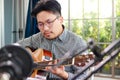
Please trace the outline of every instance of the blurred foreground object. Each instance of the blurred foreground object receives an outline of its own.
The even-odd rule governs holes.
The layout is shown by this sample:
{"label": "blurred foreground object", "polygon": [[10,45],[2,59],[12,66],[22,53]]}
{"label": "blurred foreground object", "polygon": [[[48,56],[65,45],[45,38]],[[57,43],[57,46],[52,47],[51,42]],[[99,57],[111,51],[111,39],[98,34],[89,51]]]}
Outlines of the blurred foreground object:
{"label": "blurred foreground object", "polygon": [[0,80],[24,80],[28,77],[32,70],[33,65],[33,61],[31,55],[23,48],[19,46],[15,45],[7,45],[3,47],[0,49]]}

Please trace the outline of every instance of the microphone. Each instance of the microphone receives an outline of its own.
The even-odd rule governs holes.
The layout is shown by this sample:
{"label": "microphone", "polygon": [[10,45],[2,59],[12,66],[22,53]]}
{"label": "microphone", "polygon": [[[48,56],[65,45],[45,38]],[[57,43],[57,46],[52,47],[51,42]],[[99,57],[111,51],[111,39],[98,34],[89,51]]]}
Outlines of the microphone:
{"label": "microphone", "polygon": [[93,52],[96,57],[97,60],[101,61],[103,58],[104,57],[101,53],[102,50],[101,50],[100,46],[97,46],[94,41],[93,39],[89,39],[88,44],[89,49]]}
{"label": "microphone", "polygon": [[32,70],[33,65],[33,61],[31,55],[23,48],[19,46],[15,45],[7,45],[3,47],[0,49],[0,80],[23,80],[27,78],[30,74]]}

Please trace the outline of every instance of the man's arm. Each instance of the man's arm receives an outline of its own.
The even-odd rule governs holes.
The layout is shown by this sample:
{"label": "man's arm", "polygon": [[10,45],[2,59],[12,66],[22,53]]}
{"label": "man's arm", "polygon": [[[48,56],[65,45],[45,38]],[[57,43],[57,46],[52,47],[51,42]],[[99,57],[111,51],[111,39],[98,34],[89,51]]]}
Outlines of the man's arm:
{"label": "man's arm", "polygon": [[[64,79],[64,80],[68,80],[68,74],[65,70],[65,67],[62,65],[58,66],[50,66],[46,67],[46,71],[48,71]],[[50,65],[51,64],[57,64],[57,60],[53,60],[55,61],[48,64]]]}

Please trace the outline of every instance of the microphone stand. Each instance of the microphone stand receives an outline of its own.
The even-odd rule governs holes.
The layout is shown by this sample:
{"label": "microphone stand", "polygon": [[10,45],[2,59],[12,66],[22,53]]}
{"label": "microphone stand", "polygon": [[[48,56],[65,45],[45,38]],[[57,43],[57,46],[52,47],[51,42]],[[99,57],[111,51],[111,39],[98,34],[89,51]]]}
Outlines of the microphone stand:
{"label": "microphone stand", "polygon": [[103,60],[101,61],[103,62],[101,62],[93,68],[95,69],[87,73],[86,77],[83,77],[82,80],[87,80],[91,75],[95,73],[100,69],[107,63],[118,55],[120,51],[120,48],[117,49],[111,53],[108,57]]}
{"label": "microphone stand", "polygon": [[[87,75],[87,77],[85,77],[85,79],[82,79],[82,80],[86,80],[87,78],[90,77],[91,75],[98,71],[102,66],[105,65],[107,62],[110,61],[111,59],[114,58],[120,51],[119,49],[115,50],[117,47],[120,47],[120,39],[119,39],[110,44],[107,48],[104,49],[104,51],[97,53],[98,51],[95,51],[95,49],[94,48],[96,48],[96,46],[95,45],[92,45],[93,43],[91,45],[89,45],[89,48],[94,51],[93,52],[95,54],[96,57],[95,58],[94,60],[92,60],[85,66],[80,71],[78,71],[80,73],[77,74],[72,78],[72,80],[75,80],[78,77],[83,74],[82,73],[89,69],[89,68],[92,67],[95,63],[100,62],[100,64],[97,67],[95,67],[95,70],[92,73],[89,73],[89,75]],[[115,51],[112,54],[111,53],[109,57],[105,59],[105,61],[104,60],[102,61],[103,58],[104,56],[112,52],[114,49]],[[99,56],[96,56],[96,55],[99,55]],[[101,53],[100,55],[99,53]],[[99,57],[100,56],[100,57]]]}

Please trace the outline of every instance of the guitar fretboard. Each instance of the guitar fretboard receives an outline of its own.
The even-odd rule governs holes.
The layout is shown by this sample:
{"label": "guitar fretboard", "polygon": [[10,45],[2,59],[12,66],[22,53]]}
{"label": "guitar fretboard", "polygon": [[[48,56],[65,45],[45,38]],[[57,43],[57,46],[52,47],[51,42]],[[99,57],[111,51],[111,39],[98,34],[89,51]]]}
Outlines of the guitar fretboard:
{"label": "guitar fretboard", "polygon": [[[86,55],[82,55],[75,57],[76,58],[66,60],[65,62],[60,65],[70,65],[83,66],[88,62],[93,59],[94,59],[94,55],[92,54],[88,54]],[[54,60],[51,60],[47,61],[35,62],[35,69],[39,69],[37,70],[43,69],[47,66],[55,66],[55,64],[49,65],[50,62],[54,62]],[[62,60],[63,59],[57,59],[58,62]]]}

